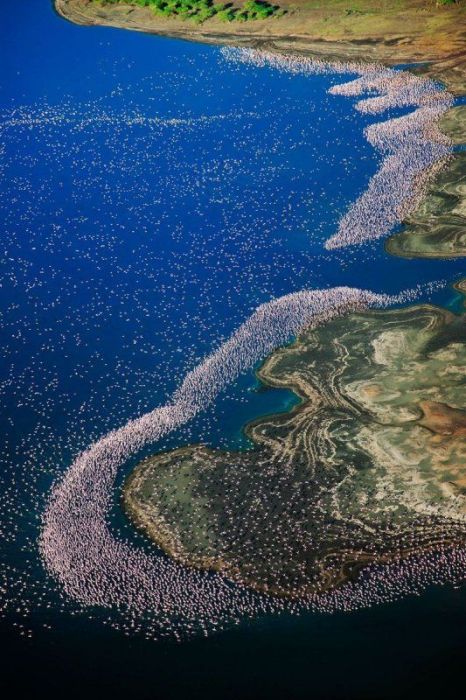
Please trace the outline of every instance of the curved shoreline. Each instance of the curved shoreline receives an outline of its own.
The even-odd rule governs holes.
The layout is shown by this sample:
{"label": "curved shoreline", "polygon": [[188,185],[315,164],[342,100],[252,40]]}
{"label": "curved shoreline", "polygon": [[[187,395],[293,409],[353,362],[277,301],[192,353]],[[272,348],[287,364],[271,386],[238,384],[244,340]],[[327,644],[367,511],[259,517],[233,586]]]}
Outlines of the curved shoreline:
{"label": "curved shoreline", "polygon": [[312,59],[302,56],[286,55],[255,49],[226,47],[221,50],[225,58],[234,62],[305,75],[323,74],[331,72],[339,74],[356,74],[357,78],[341,85],[334,85],[328,94],[363,98],[356,102],[353,109],[366,114],[377,115],[391,108],[416,108],[407,114],[369,125],[364,129],[364,136],[383,156],[378,171],[371,179],[365,191],[348,209],[339,221],[337,231],[323,244],[327,250],[361,243],[378,238],[385,238],[410,215],[415,216],[419,204],[423,202],[427,190],[438,173],[443,173],[451,159],[452,140],[439,129],[439,122],[447,114],[453,103],[453,96],[429,78],[416,76],[408,71],[397,71],[377,63],[357,62],[332,62]]}
{"label": "curved shoreline", "polygon": [[[454,13],[454,17],[447,29],[448,37],[437,37],[435,33],[428,33],[424,27],[406,34],[406,18],[400,16],[400,25],[392,27],[392,31],[384,34],[374,26],[365,31],[352,30],[352,36],[346,28],[340,28],[340,36],[313,32],[312,15],[306,17],[304,11],[291,12],[292,22],[287,16],[277,19],[238,24],[226,23],[210,20],[200,25],[189,24],[178,19],[167,19],[153,15],[149,8],[128,7],[123,5],[101,6],[89,3],[89,0],[52,0],[56,12],[63,18],[73,23],[85,26],[104,26],[211,44],[251,47],[279,53],[290,53],[330,61],[347,61],[378,62],[393,66],[405,63],[419,64],[414,70],[444,83],[451,93],[457,96],[466,94],[466,37],[456,25],[454,19],[466,19],[466,7],[443,9],[441,13]],[[429,14],[426,20],[441,16],[438,12]],[[354,20],[349,20],[347,25],[352,26]]]}
{"label": "curved shoreline", "polygon": [[[221,624],[231,617],[233,595],[224,591],[224,582],[194,576],[196,596],[183,585],[191,574],[178,571],[176,566],[155,560],[111,535],[106,518],[116,471],[133,452],[191,418],[199,410],[208,404],[217,391],[244,369],[312,320],[315,313],[340,313],[342,294],[344,311],[348,310],[348,303],[388,303],[389,299],[354,290],[336,290],[301,292],[278,299],[257,309],[249,320],[217,351],[188,375],[170,403],[112,432],[92,445],[78,457],[62,480],[55,485],[44,517],[40,546],[48,570],[62,585],[64,592],[84,605],[102,605],[128,611],[134,618],[149,611],[164,622],[172,614],[185,615],[185,622],[201,619]],[[380,599],[376,584],[380,572],[375,570],[369,582],[357,590],[348,588],[339,601],[328,599],[314,601],[317,609],[334,609],[340,604],[343,609],[364,604],[374,596]],[[396,581],[385,590],[387,599],[399,594]],[[237,601],[237,614],[248,611],[244,603],[243,591]],[[218,585],[218,599],[212,601],[211,588]],[[446,561],[445,567],[449,572],[450,564]]]}
{"label": "curved shoreline", "polygon": [[[367,567],[393,564],[413,557],[420,557],[431,554],[435,555],[439,549],[454,547],[465,547],[466,537],[439,536],[427,545],[408,546],[396,553],[388,553],[376,556],[349,550],[343,553],[349,557],[342,564],[337,576],[332,577],[328,576],[318,584],[311,584],[297,593],[278,587],[267,586],[253,578],[241,578],[238,571],[232,569],[213,557],[198,557],[194,559],[179,552],[176,540],[161,518],[154,514],[152,505],[150,517],[137,501],[133,494],[144,479],[145,473],[153,468],[153,462],[169,455],[167,451],[148,458],[136,466],[125,481],[121,498],[121,507],[131,525],[137,529],[168,557],[179,565],[200,573],[219,575],[231,580],[255,593],[268,596],[286,603],[298,603],[325,595],[330,595],[352,582],[356,582],[358,576]],[[172,453],[181,459],[194,448],[201,448],[205,452],[215,454],[215,450],[198,445],[190,445],[174,449]],[[258,418],[246,425],[244,430],[253,429],[262,420]],[[282,417],[289,414],[276,414],[276,417]]]}
{"label": "curved shoreline", "polygon": [[[180,20],[156,17],[148,8],[129,8],[123,5],[99,6],[84,0],[52,0],[58,15],[71,22],[86,26],[98,25],[149,33],[172,38],[219,45],[229,45],[254,48],[272,53],[293,55],[331,62],[380,62],[388,66],[403,63],[414,63],[409,72],[419,73],[443,83],[451,94],[458,96],[466,94],[466,39],[460,31],[454,38],[452,26],[447,46],[429,44],[428,53],[425,44],[426,37],[422,33],[407,35],[394,34],[384,38],[364,35],[349,40],[342,38],[337,40],[306,34],[281,34],[282,28],[288,24],[286,18],[240,24],[242,28],[211,20],[201,25],[190,25]],[[406,220],[401,231],[391,235],[386,239],[385,248],[389,254],[409,258],[453,258],[466,257],[466,196],[459,185],[466,176],[466,157],[457,155],[430,179],[430,184],[415,210]],[[460,120],[447,119],[455,107],[443,119],[442,132],[456,144],[466,143],[466,107],[462,110]],[[465,7],[457,9],[459,16],[466,13]]]}
{"label": "curved shoreline", "polygon": [[[202,572],[181,568],[173,562],[154,557],[118,538],[114,538],[108,526],[107,515],[116,473],[130,455],[188,421],[203,408],[210,404],[220,390],[245,370],[301,329],[321,320],[374,305],[383,306],[416,298],[414,293],[391,297],[351,288],[335,288],[327,291],[305,291],[285,296],[260,306],[227,341],[187,375],[168,403],[112,431],[82,452],[53,488],[43,518],[39,547],[46,570],[60,583],[64,593],[84,606],[101,606],[127,612],[132,618],[149,615],[148,626],[160,633],[159,621],[165,621],[169,633],[174,630],[167,624],[172,615],[179,617],[175,629],[189,629],[195,619],[203,625],[211,621],[220,626],[232,617],[250,614],[258,602],[253,594],[242,589],[231,590],[221,578],[213,579]],[[274,609],[273,601],[263,600],[263,609]],[[214,588],[217,598],[212,597]]]}

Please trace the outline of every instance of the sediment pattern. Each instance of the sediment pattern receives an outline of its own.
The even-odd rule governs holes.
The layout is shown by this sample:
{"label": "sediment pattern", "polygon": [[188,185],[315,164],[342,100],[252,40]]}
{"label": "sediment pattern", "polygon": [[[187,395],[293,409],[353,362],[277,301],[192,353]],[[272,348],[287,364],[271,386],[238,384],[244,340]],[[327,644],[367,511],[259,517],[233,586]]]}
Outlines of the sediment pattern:
{"label": "sediment pattern", "polygon": [[243,452],[219,452],[202,445],[186,447],[148,459],[137,468],[126,483],[123,500],[130,515],[170,555],[185,564],[223,572],[237,582],[268,592],[294,597],[335,588],[370,562],[382,562],[451,541],[466,542],[466,407],[464,401],[466,354],[466,319],[436,307],[420,306],[401,310],[359,313],[333,319],[318,328],[305,331],[292,346],[274,352],[258,373],[267,385],[293,389],[303,402],[290,413],[268,417],[250,424],[246,430],[256,448]]}

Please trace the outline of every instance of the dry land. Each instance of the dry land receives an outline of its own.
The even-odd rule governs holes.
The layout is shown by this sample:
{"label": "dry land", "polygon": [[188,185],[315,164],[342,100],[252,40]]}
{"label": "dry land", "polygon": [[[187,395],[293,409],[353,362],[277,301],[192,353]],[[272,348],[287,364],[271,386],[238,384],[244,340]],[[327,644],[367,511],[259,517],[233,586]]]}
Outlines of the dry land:
{"label": "dry land", "polygon": [[[451,91],[460,94],[465,93],[466,28],[466,4],[462,1],[437,8],[435,2],[427,0],[277,0],[277,4],[285,14],[280,16],[276,15],[264,20],[239,21],[224,21],[214,16],[200,23],[175,17],[165,17],[155,14],[151,8],[124,2],[106,2],[102,0],[55,0],[56,9],[64,17],[76,23],[87,25],[99,24],[207,42],[226,43],[260,46],[271,50],[301,52],[328,58],[378,60],[387,63],[431,61],[430,72],[444,79]],[[230,5],[240,9],[244,2],[236,0]]]}
{"label": "dry land", "polygon": [[255,447],[243,452],[224,452],[196,444],[149,458],[135,469],[124,487],[124,505],[131,518],[162,548],[183,564],[220,571],[234,580],[260,590],[293,597],[333,588],[371,562],[381,562],[466,537],[466,407],[465,403],[466,313],[454,314],[438,307],[425,305],[378,312],[354,313],[302,333],[293,345],[275,351],[259,370],[259,378],[268,386],[292,389],[302,400],[291,412],[262,418],[245,427]]}

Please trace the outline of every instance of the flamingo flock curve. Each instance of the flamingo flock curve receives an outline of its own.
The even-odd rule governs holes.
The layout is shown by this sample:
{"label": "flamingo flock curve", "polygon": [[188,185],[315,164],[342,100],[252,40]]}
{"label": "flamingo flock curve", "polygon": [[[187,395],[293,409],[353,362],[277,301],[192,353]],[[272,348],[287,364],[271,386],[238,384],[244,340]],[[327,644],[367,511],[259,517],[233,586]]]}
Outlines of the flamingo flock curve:
{"label": "flamingo flock curve", "polygon": [[[189,421],[212,402],[220,391],[245,371],[304,328],[356,310],[405,303],[419,296],[420,287],[393,296],[345,287],[322,290],[304,290],[261,304],[227,341],[188,374],[169,402],[107,434],[81,453],[52,489],[42,520],[39,548],[46,570],[59,583],[65,595],[85,607],[96,606],[111,610],[119,620],[116,625],[133,631],[139,629],[152,638],[164,635],[179,637],[202,631],[206,634],[264,612],[351,609],[393,599],[434,581],[454,580],[464,568],[465,554],[461,549],[451,548],[447,557],[445,552],[417,555],[388,565],[370,565],[361,581],[347,583],[331,593],[314,594],[301,601],[285,601],[253,591],[215,574],[186,568],[165,557],[141,549],[113,534],[108,523],[115,477],[130,456]],[[447,161],[452,146],[437,126],[440,118],[451,105],[454,98],[430,80],[373,64],[329,63],[245,49],[222,48],[225,60],[305,74],[357,74],[357,80],[330,88],[333,95],[366,96],[354,106],[359,111],[375,115],[394,108],[415,107],[408,115],[394,118],[366,127],[365,136],[384,156],[380,167],[366,190],[341,219],[337,231],[325,244],[328,249],[359,243],[386,235],[414,206],[423,193],[430,176]]]}

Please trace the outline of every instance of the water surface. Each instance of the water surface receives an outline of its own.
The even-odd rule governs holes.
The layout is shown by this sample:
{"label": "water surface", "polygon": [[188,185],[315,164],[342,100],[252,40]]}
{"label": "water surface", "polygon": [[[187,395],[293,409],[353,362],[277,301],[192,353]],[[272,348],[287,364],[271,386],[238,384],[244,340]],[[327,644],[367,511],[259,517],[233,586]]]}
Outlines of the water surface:
{"label": "water surface", "polygon": [[[326,90],[342,76],[290,76],[274,70],[226,64],[217,48],[115,30],[74,26],[55,16],[47,0],[29,0],[27,7],[15,2],[4,14],[2,28],[1,130],[2,290],[2,416],[1,498],[4,564],[18,569],[17,585],[41,585],[45,578],[35,548],[40,514],[52,480],[67,468],[78,451],[105,432],[164,402],[186,372],[230,334],[260,303],[289,292],[345,284],[389,293],[434,280],[454,281],[465,271],[460,261],[406,260],[386,256],[381,241],[330,253],[322,247],[351,202],[362,193],[380,160],[361,133],[375,118],[355,113],[351,99],[328,96]],[[466,608],[464,591],[429,591],[423,598],[350,615],[258,621],[215,638],[179,646],[126,638],[83,616],[60,613],[59,591],[49,590],[45,606],[32,606],[20,623],[33,639],[24,641],[11,625],[20,618],[9,606],[2,628],[10,674],[28,668],[28,682],[77,689],[74,672],[87,687],[104,685],[113,695],[130,689],[140,697],[154,697],[158,691],[227,697],[236,689],[244,697],[270,697],[275,693],[321,697],[389,697],[409,695],[409,683],[443,682],[442,667],[454,675]],[[245,375],[205,413],[153,450],[201,440],[215,446],[248,447],[241,428],[253,416],[288,408],[294,399],[287,391],[259,391],[252,373]],[[142,540],[121,515],[116,496],[113,526],[141,545]],[[459,297],[448,287],[423,298],[454,307]]]}

